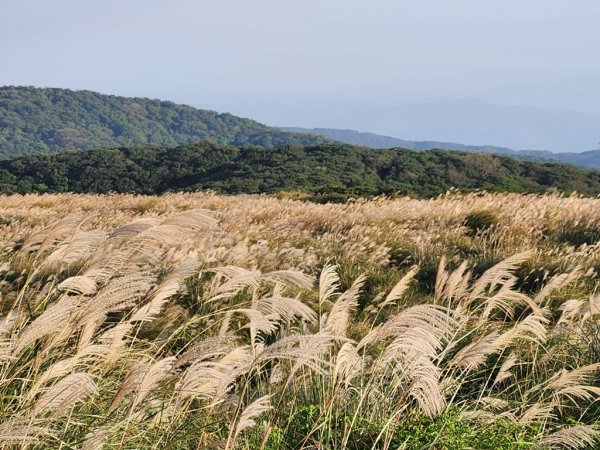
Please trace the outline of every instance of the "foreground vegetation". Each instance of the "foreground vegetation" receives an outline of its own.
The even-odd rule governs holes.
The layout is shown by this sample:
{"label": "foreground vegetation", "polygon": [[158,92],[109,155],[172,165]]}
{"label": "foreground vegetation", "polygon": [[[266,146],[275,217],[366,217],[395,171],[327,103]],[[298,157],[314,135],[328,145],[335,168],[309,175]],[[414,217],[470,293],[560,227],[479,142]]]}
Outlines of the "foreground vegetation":
{"label": "foreground vegetation", "polygon": [[598,272],[600,265],[600,200],[575,197],[484,194],[449,194],[432,200],[388,199],[321,205],[265,196],[224,196],[197,193],[162,196],[20,195],[0,198],[1,297],[0,302],[0,447],[75,448],[376,449],[398,448],[483,449],[594,448],[598,434],[600,347]]}
{"label": "foreground vegetation", "polygon": [[375,150],[340,144],[323,144],[311,147],[291,146],[273,149],[221,147],[208,143],[172,148],[125,148],[62,153],[53,155],[36,155],[0,162],[0,193],[58,192],[103,193],[113,192],[126,193],[159,194],[171,191],[188,191],[211,189],[226,193],[272,193],[282,191],[303,191],[319,201],[341,201],[349,197],[398,194],[425,197],[438,195],[453,187],[466,191],[481,189],[503,192],[532,192],[541,193],[551,190],[569,193],[575,191],[587,195],[600,195],[600,173],[562,164],[542,164],[486,154],[473,154],[442,151],[418,152],[403,149]]}

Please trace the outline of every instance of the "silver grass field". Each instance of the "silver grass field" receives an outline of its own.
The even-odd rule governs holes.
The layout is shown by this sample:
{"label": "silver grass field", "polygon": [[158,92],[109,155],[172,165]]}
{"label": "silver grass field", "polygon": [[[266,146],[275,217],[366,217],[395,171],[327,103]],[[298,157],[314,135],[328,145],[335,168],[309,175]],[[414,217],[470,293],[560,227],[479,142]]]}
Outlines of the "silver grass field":
{"label": "silver grass field", "polygon": [[600,199],[571,196],[473,193],[466,195],[451,192],[434,199],[360,199],[344,204],[313,204],[291,194],[272,196],[220,196],[212,193],[172,194],[159,197],[120,195],[17,195],[0,198],[0,448],[57,449],[454,449],[597,449],[600,439]]}

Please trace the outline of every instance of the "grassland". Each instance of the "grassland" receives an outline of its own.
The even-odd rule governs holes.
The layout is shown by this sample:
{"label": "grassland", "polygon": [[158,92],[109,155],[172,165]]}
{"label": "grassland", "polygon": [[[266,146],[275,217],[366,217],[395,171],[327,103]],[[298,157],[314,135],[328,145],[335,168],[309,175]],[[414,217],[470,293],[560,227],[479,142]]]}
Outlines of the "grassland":
{"label": "grassland", "polygon": [[553,195],[487,194],[448,194],[431,200],[385,199],[321,205],[300,201],[291,196],[224,196],[200,193],[154,197],[123,195],[33,195],[0,197],[0,448],[121,449],[145,448],[304,449],[486,449],[595,448],[600,422],[600,299],[598,277],[600,266],[600,199]]}

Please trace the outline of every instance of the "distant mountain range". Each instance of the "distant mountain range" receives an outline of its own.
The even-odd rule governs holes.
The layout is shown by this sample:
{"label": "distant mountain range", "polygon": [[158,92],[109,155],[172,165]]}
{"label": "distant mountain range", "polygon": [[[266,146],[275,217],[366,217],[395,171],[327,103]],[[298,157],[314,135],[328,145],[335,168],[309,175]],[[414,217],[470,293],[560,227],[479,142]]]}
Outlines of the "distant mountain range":
{"label": "distant mountain range", "polygon": [[[66,89],[6,86],[0,88],[0,160],[29,154],[122,147],[172,147],[200,142],[211,142],[220,146],[279,148],[292,144],[307,146],[317,145],[329,140],[373,148],[389,148],[400,147],[419,151],[437,148],[454,151],[495,153],[527,160],[563,162],[600,170],[600,149],[579,153],[557,153],[533,150],[516,150],[500,146],[474,146],[442,141],[412,141],[378,134],[328,128],[303,129],[271,127],[249,119],[166,101],[105,95],[89,91],[74,91]],[[400,107],[381,114],[380,128],[396,123],[398,129],[421,127],[439,135],[446,128],[453,126],[462,129],[473,128],[474,132],[482,134],[491,120],[495,127],[503,127],[507,135],[523,134],[526,124],[515,123],[515,120],[525,123],[527,114],[539,127],[533,127],[533,133],[572,133],[578,118],[588,134],[600,129],[600,116],[541,112],[523,107],[507,107],[489,104],[471,99],[460,101],[414,105],[413,111]],[[479,111],[486,120],[475,117]],[[364,120],[373,122],[374,115]]]}
{"label": "distant mountain range", "polygon": [[86,150],[110,147],[133,146],[172,146],[207,141],[222,145],[272,147],[280,147],[287,144],[314,145],[324,140],[319,136],[290,133],[230,114],[198,109],[165,101],[105,95],[89,91],[72,91],[66,89],[0,86],[0,159],[42,152],[57,152],[67,150]]}
{"label": "distant mountain range", "polygon": [[303,133],[320,136],[330,139],[349,144],[381,149],[386,148],[404,148],[419,151],[438,149],[466,152],[475,152],[490,153],[514,157],[519,159],[546,162],[556,161],[594,169],[600,169],[600,150],[593,150],[577,153],[557,153],[540,150],[515,150],[508,148],[488,145],[482,146],[465,145],[449,142],[427,141],[413,141],[372,133],[346,129],[316,128],[310,129],[294,127],[285,127],[281,130],[297,133]]}
{"label": "distant mountain range", "polygon": [[[491,145],[518,150],[547,150],[553,152],[578,152],[596,148],[600,139],[600,114],[566,110],[554,110],[522,105],[507,105],[492,103],[474,98],[466,98],[406,104],[374,105],[365,100],[361,106],[349,105],[315,107],[311,115],[310,105],[304,107],[304,116],[317,126],[331,128],[349,128],[416,141],[454,142],[471,145]],[[280,125],[296,125],[306,118]]]}

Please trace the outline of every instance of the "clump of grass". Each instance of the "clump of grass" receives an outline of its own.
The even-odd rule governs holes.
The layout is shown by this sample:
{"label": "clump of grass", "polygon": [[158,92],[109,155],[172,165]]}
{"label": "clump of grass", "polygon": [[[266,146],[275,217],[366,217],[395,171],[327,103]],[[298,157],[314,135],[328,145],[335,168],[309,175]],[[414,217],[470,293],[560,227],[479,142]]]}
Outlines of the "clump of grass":
{"label": "clump of grass", "polygon": [[499,223],[499,217],[494,211],[490,210],[480,210],[469,213],[465,218],[465,226],[469,229],[472,234],[475,234],[488,229],[495,226]]}

